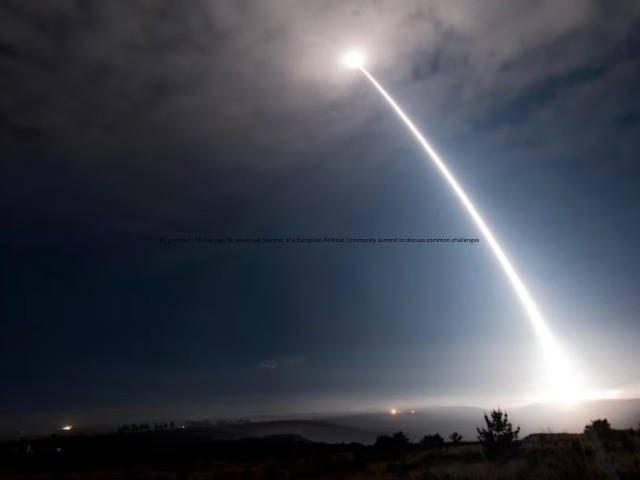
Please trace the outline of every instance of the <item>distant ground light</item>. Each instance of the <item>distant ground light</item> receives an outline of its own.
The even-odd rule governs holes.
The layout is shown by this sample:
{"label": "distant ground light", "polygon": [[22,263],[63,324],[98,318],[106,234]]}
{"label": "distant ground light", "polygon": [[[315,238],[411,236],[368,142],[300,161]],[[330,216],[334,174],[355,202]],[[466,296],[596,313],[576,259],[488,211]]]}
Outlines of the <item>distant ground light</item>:
{"label": "distant ground light", "polygon": [[[399,415],[403,413],[403,411],[399,409],[394,407],[395,408],[391,408],[388,410],[389,414],[394,416]],[[413,414],[417,413],[415,409],[412,409],[408,411],[408,413]]]}
{"label": "distant ground light", "polygon": [[71,425],[66,425],[62,427],[62,430],[67,431],[68,431],[72,430],[73,426]]}

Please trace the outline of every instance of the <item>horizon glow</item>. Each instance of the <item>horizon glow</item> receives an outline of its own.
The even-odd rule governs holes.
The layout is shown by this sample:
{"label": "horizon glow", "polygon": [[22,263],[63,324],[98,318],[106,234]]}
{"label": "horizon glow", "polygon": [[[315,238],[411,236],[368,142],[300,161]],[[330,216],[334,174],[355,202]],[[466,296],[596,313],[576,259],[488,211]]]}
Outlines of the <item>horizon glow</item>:
{"label": "horizon glow", "polygon": [[488,242],[517,295],[540,342],[543,352],[542,379],[545,385],[536,395],[537,401],[559,403],[574,405],[588,398],[593,394],[586,392],[586,383],[581,372],[571,362],[555,337],[526,287],[490,229],[471,201],[466,193],[449,170],[439,155],[428,142],[414,124],[386,91],[364,67],[362,54],[354,50],[343,57],[342,63],[352,69],[359,69],[390,105],[413,134],[446,179]]}

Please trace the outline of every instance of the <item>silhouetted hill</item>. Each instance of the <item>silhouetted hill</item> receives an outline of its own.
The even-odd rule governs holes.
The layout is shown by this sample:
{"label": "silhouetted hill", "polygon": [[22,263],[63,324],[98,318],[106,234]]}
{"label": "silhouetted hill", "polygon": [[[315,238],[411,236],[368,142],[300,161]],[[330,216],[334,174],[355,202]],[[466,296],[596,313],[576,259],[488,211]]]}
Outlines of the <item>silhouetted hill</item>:
{"label": "silhouetted hill", "polygon": [[[246,438],[238,440],[219,440],[220,435],[247,434],[247,429],[239,428],[222,429],[203,427],[90,436],[54,436],[38,439],[0,442],[0,478],[35,480],[52,480],[68,478],[101,478],[107,480],[119,478],[189,478],[265,480],[291,478],[314,478],[320,480],[347,479],[436,478],[490,478],[498,480],[517,478],[557,479],[607,478],[640,479],[637,460],[640,449],[640,432],[612,431],[600,438],[582,434],[536,434],[528,436],[518,449],[507,454],[497,463],[486,458],[479,443],[446,444],[439,448],[428,448],[424,444],[396,443],[380,443],[373,446],[365,446],[355,443],[316,443],[296,434],[270,434],[260,438]],[[260,431],[249,432],[261,434],[270,429],[303,428],[316,428],[339,432],[345,429],[321,422],[281,422],[262,423]]]}
{"label": "silhouetted hill", "polygon": [[376,438],[380,433],[351,425],[337,424],[333,422],[314,420],[283,420],[279,421],[258,422],[235,426],[225,429],[230,438],[257,438],[278,435],[298,435],[315,442],[334,443],[349,443],[353,442],[365,445],[374,443]]}

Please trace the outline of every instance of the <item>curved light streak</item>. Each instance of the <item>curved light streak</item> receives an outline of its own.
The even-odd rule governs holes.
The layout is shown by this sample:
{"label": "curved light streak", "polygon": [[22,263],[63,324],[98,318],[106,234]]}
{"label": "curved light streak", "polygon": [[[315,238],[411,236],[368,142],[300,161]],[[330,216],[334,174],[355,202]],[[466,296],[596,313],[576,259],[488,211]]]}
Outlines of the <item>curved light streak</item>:
{"label": "curved light streak", "polygon": [[463,189],[451,173],[439,155],[427,141],[413,123],[388,93],[362,65],[356,66],[383,96],[414,135],[451,186],[483,234],[504,271],[524,308],[530,322],[541,343],[543,349],[545,364],[544,368],[549,390],[543,395],[545,399],[568,401],[575,401],[585,396],[579,384],[578,373],[569,361],[539,310],[528,290],[491,231],[468,197]]}

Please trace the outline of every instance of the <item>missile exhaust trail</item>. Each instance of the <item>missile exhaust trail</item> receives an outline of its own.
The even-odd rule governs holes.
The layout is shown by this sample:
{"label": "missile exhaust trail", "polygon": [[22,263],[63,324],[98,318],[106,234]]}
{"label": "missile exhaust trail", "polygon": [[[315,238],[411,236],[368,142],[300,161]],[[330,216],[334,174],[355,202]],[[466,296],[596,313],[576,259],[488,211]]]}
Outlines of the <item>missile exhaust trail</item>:
{"label": "missile exhaust trail", "polygon": [[525,285],[519,276],[493,234],[464,191],[438,154],[423,136],[413,123],[386,91],[364,67],[360,58],[355,58],[351,60],[352,68],[359,69],[388,102],[425,150],[453,189],[485,237],[514,289],[544,350],[547,375],[549,386],[554,392],[562,397],[575,396],[577,392],[576,373],[570,365],[562,350],[543,317]]}
{"label": "missile exhaust trail", "polygon": [[521,280],[494,236],[464,191],[450,172],[440,157],[422,135],[412,122],[384,89],[363,66],[358,67],[388,102],[414,135],[429,155],[460,199],[471,216],[489,243],[491,248],[512,284],[528,315],[533,327],[538,335],[547,338],[551,335],[550,331],[527,289]]}

